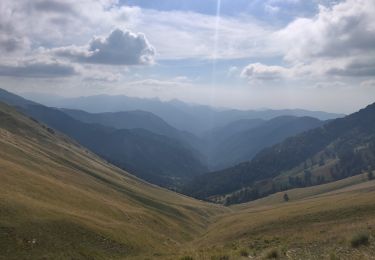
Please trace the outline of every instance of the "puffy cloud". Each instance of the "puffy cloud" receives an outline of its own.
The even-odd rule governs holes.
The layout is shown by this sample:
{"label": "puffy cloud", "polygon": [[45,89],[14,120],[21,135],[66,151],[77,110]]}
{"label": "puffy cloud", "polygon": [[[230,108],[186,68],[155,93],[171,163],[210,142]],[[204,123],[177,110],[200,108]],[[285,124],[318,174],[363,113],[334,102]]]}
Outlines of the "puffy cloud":
{"label": "puffy cloud", "polygon": [[154,60],[155,50],[149,43],[144,35],[140,33],[136,34],[128,31],[123,31],[119,29],[116,29],[109,34],[106,38],[99,37],[92,40],[87,47],[74,47],[76,46],[58,48],[54,50],[54,53],[59,56],[68,58],[78,62],[114,65],[138,65],[151,64]]}
{"label": "puffy cloud", "polygon": [[281,45],[284,60],[288,63],[288,68],[251,64],[244,69],[242,73],[243,76],[265,80],[272,79],[287,75],[297,78],[315,77],[320,79],[326,77],[363,77],[375,75],[375,1],[371,0],[347,0],[328,7],[320,6],[317,14],[311,18],[298,18],[282,29],[273,34],[273,39]]}
{"label": "puffy cloud", "polygon": [[252,63],[247,66],[242,70],[241,75],[243,77],[252,80],[275,80],[283,78],[288,77],[290,73],[289,69],[279,66],[270,66],[259,63]]}
{"label": "puffy cloud", "polygon": [[60,63],[56,61],[26,61],[18,64],[0,65],[0,76],[22,77],[43,78],[48,78],[65,77],[72,76],[76,74],[75,68],[67,64]]}
{"label": "puffy cloud", "polygon": [[362,54],[370,51],[373,53],[375,49],[375,1],[371,0],[349,0],[337,4],[329,8],[320,6],[319,12],[314,18],[301,18],[297,19],[291,23],[285,28],[276,33],[274,37],[284,44],[286,54],[285,58],[292,62],[321,57],[331,58]]}

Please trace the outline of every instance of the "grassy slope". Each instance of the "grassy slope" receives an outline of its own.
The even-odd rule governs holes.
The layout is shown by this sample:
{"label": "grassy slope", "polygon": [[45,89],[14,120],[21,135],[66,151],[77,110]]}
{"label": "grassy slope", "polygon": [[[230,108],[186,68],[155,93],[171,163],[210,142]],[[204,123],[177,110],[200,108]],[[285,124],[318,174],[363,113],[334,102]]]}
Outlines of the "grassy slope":
{"label": "grassy slope", "polygon": [[[210,226],[208,230],[203,236],[192,243],[192,247],[202,249],[184,253],[193,255],[198,259],[209,259],[209,255],[228,256],[232,259],[241,259],[240,252],[245,251],[256,259],[261,259],[272,249],[279,250],[280,258],[293,259],[336,259],[367,259],[371,259],[375,252],[375,181],[368,181],[364,175],[359,175],[350,178],[327,184],[306,188],[289,190],[288,194],[290,198],[290,202],[283,202],[283,193],[278,193],[262,199],[248,203],[231,207],[233,211],[222,216],[217,222]],[[350,246],[350,239],[356,234],[363,231],[371,234],[369,246],[355,249]]]}
{"label": "grassy slope", "polygon": [[52,258],[56,259],[97,257],[104,259],[157,257],[164,258],[165,254],[172,255],[181,244],[202,233],[213,215],[226,210],[222,207],[200,202],[145,183],[105,162],[59,133],[51,133],[45,127],[17,113],[12,109],[4,105],[0,105],[0,255],[0,259],[17,259]]}

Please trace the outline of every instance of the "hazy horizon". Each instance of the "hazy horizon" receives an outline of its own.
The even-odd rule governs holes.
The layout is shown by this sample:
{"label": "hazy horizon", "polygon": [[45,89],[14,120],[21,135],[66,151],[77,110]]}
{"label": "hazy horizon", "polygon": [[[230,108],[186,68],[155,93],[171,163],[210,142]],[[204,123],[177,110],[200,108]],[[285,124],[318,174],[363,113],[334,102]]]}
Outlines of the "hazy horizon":
{"label": "hazy horizon", "polygon": [[[192,106],[205,106],[209,107],[213,109],[224,110],[239,110],[243,111],[250,110],[256,111],[279,110],[304,110],[314,112],[322,112],[338,114],[349,114],[357,110],[347,112],[337,111],[317,110],[301,107],[248,107],[240,107],[232,106],[234,107],[222,106],[217,106],[209,104],[192,102],[177,98],[165,99],[156,96],[154,97],[145,97],[133,96],[124,94],[120,94],[116,95],[105,93],[101,93],[89,95],[65,96],[56,94],[52,94],[33,92],[14,92],[22,97],[30,100],[35,102],[43,104],[47,99],[68,99],[83,98],[99,96],[108,96],[112,97],[121,96],[149,100],[155,100],[166,103],[175,101],[178,102],[182,102],[187,105]],[[13,91],[8,89],[7,91]],[[361,109],[365,107],[361,107]]]}

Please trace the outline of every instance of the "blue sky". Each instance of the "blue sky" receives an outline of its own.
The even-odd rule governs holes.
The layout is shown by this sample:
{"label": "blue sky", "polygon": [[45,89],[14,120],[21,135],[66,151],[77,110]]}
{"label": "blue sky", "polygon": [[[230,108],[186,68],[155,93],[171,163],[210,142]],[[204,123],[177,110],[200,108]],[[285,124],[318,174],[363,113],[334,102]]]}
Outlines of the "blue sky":
{"label": "blue sky", "polygon": [[[177,98],[189,102],[244,109],[269,108],[301,108],[349,113],[375,101],[375,2],[371,0],[344,0],[340,1],[324,0],[204,0],[119,0],[48,0],[18,1],[4,0],[0,6],[0,53],[3,57],[0,63],[0,78],[2,87],[15,92],[30,92],[68,96],[104,94],[155,97],[165,100]],[[343,103],[346,98],[351,101]]]}
{"label": "blue sky", "polygon": [[[260,0],[220,0],[221,14],[228,16],[237,16],[240,14],[249,14],[261,20],[268,22],[281,22],[285,23],[292,20],[296,16],[312,16],[317,10],[317,4],[313,1],[270,1],[266,4],[270,7],[279,8],[281,12],[274,13],[274,17],[269,15],[269,9],[265,8],[265,2],[268,1]],[[160,11],[188,11],[211,15],[216,15],[218,3],[220,1],[214,0],[207,0],[203,1],[195,0],[181,0],[177,1],[173,0],[162,0],[158,1],[140,0],[122,0],[121,4],[132,6],[139,6],[143,8],[159,10]],[[324,5],[331,4],[330,1],[325,1]]]}

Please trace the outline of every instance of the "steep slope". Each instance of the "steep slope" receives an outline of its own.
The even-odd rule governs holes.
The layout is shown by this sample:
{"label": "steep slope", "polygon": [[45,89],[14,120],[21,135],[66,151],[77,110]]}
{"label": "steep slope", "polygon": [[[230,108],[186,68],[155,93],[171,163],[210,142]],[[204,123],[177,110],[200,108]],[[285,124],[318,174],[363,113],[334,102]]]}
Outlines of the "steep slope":
{"label": "steep slope", "polygon": [[153,183],[171,188],[175,188],[179,186],[184,182],[190,179],[195,175],[205,172],[206,168],[201,163],[198,155],[191,149],[187,147],[177,140],[153,133],[146,130],[138,129],[133,129],[129,130],[123,129],[119,130],[101,125],[84,123],[72,118],[59,110],[35,104],[30,104],[22,98],[6,92],[6,96],[0,94],[0,99],[7,103],[10,96],[13,104],[18,106],[22,112],[46,124],[50,127],[66,134],[104,158],[118,166],[144,179]]}
{"label": "steep slope", "polygon": [[201,234],[209,222],[210,216],[227,210],[217,206],[206,204],[148,184],[109,164],[65,136],[31,119],[20,114],[10,107],[0,103],[0,245],[1,259],[134,259],[157,258],[164,259],[173,257],[180,245]]}
{"label": "steep slope", "polygon": [[249,162],[242,163],[234,167],[217,172],[209,173],[198,177],[186,188],[186,192],[200,198],[219,197],[228,203],[242,202],[261,197],[274,192],[292,187],[309,186],[354,175],[375,167],[375,103],[358,112],[341,119],[333,120],[319,128],[311,130],[290,138],[272,147],[264,149]]}
{"label": "steep slope", "polygon": [[[231,124],[218,132],[222,134],[215,139],[216,136],[212,136],[214,139],[210,139],[210,153],[206,156],[211,159],[214,169],[223,169],[237,164],[241,162],[251,160],[256,154],[258,152],[264,148],[275,144],[285,139],[286,138],[316,127],[320,126],[324,123],[316,118],[306,117],[282,116],[266,121],[247,121],[248,127],[250,128],[245,128],[244,124],[240,121],[241,124]],[[231,130],[232,134],[223,132],[228,129]],[[238,131],[232,129],[237,126]]]}

